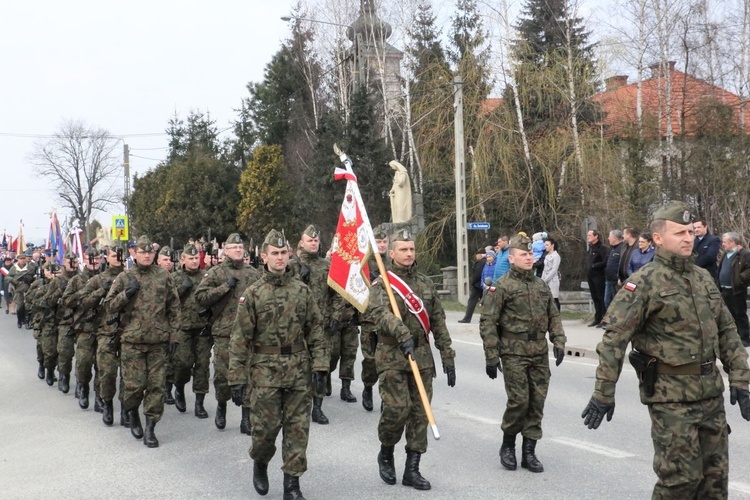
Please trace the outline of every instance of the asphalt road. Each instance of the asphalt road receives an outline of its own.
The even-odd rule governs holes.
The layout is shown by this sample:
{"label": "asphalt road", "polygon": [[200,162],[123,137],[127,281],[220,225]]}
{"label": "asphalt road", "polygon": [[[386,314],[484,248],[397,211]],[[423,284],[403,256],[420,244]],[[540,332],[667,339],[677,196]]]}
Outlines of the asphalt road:
{"label": "asphalt road", "polygon": [[[617,390],[617,405],[613,420],[593,432],[583,426],[580,414],[591,395],[596,360],[589,357],[567,358],[560,367],[554,368],[545,414],[544,435],[536,450],[546,472],[537,475],[522,469],[513,472],[502,469],[497,453],[503,436],[499,426],[506,400],[501,379],[489,380],[484,373],[484,359],[477,325],[458,325],[459,313],[449,313],[448,323],[457,353],[457,387],[448,388],[442,372],[436,381],[433,407],[442,437],[438,442],[430,437],[428,453],[422,457],[421,473],[432,483],[432,491],[420,492],[400,485],[388,486],[379,479],[376,461],[379,444],[377,439],[378,397],[375,412],[368,413],[358,404],[346,404],[338,398],[339,384],[334,380],[334,393],[323,405],[331,425],[312,424],[308,456],[309,469],[300,482],[307,499],[524,499],[649,499],[656,478],[651,468],[652,450],[647,410],[639,403],[635,375],[626,365]],[[188,395],[188,413],[180,414],[170,405],[155,430],[162,446],[150,450],[118,424],[119,405],[115,403],[116,425],[108,429],[97,412],[79,409],[71,392],[66,396],[37,379],[32,331],[16,329],[14,316],[2,314],[0,321],[0,499],[28,498],[83,499],[103,498],[176,499],[213,498],[223,499],[260,498],[252,489],[252,465],[248,455],[250,438],[239,433],[240,409],[230,404],[227,430],[219,431],[213,425],[215,406],[212,394],[207,399],[210,418],[201,421],[192,415],[193,394]],[[728,407],[728,419],[733,431],[730,437],[730,498],[750,498],[750,424],[741,419],[737,407]],[[573,321],[564,323],[571,339],[575,339],[582,349],[593,349],[596,332]],[[279,451],[269,467],[271,489],[266,499],[282,498],[282,477]],[[397,472],[400,480],[405,457],[402,444],[396,451]],[[359,399],[362,387],[357,380],[353,387]]]}

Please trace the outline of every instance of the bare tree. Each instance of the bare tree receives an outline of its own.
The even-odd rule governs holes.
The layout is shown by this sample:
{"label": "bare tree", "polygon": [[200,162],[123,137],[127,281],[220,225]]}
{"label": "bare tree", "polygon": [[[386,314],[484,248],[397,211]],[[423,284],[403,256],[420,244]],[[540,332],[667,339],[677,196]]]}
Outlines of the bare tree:
{"label": "bare tree", "polygon": [[93,212],[99,210],[104,211],[109,206],[120,201],[122,193],[113,187],[120,164],[115,158],[114,153],[117,143],[107,130],[87,125],[80,121],[65,121],[52,138],[37,142],[30,157],[37,173],[54,185],[63,206],[70,209],[74,218],[78,219],[81,228],[87,228]]}

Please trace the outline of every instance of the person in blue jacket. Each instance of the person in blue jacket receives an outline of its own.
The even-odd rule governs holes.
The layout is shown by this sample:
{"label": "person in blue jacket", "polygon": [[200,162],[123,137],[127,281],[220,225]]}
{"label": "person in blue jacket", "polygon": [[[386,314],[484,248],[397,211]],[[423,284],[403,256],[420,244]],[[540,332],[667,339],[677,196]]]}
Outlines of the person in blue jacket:
{"label": "person in blue jacket", "polygon": [[655,252],[651,235],[648,233],[643,233],[639,236],[638,243],[638,249],[632,252],[627,274],[629,276],[645,265],[653,260]]}

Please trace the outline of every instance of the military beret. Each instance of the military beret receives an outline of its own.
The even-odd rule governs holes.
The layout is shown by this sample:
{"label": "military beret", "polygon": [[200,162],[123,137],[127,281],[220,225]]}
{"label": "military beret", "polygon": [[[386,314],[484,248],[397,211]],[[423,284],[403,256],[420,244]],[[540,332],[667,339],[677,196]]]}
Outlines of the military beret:
{"label": "military beret", "polygon": [[143,251],[152,252],[154,251],[153,244],[148,236],[144,235],[139,237],[136,243],[136,246]]}
{"label": "military beret", "polygon": [[95,257],[99,255],[99,253],[98,249],[93,246],[89,246],[86,251],[86,256],[93,256]]}
{"label": "military beret", "polygon": [[159,251],[159,255],[163,255],[170,256],[172,251],[170,247],[168,245],[164,245]]}
{"label": "military beret", "polygon": [[661,219],[671,221],[683,225],[688,224],[693,222],[694,216],[686,203],[679,201],[670,201],[658,209],[657,209],[652,219],[657,220]]}
{"label": "military beret", "polygon": [[76,254],[71,251],[67,251],[64,256],[65,261],[66,260],[77,259],[78,257]]}
{"label": "military beret", "polygon": [[25,258],[29,256],[24,253],[18,254],[17,258]]}
{"label": "military beret", "polygon": [[395,242],[396,241],[414,241],[412,233],[408,229],[404,229],[396,232],[397,233],[392,234],[390,240]]}
{"label": "military beret", "polygon": [[518,249],[524,251],[532,251],[532,243],[530,239],[523,233],[519,233],[519,234],[511,238],[509,244],[510,248]]}
{"label": "military beret", "polygon": [[238,233],[231,233],[227,238],[225,242],[225,244],[241,244],[243,243],[242,239]]}
{"label": "military beret", "polygon": [[384,229],[380,227],[376,227],[374,230],[374,238],[377,239],[386,239],[389,237],[388,236]]}
{"label": "military beret", "polygon": [[272,229],[267,235],[263,243],[263,246],[269,245],[274,247],[281,248],[286,246],[286,240],[284,235],[279,231]]}
{"label": "military beret", "polygon": [[199,255],[199,251],[198,250],[194,244],[186,244],[183,250],[183,254],[192,256]]}
{"label": "military beret", "polygon": [[303,231],[303,235],[306,235],[312,238],[314,238],[318,237],[320,233],[319,233],[318,229],[313,225],[311,224]]}

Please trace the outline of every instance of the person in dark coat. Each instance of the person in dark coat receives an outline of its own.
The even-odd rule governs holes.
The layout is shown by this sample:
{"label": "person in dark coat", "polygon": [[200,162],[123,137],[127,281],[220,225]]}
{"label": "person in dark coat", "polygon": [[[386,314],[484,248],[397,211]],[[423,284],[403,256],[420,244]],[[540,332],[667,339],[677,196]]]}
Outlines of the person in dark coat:
{"label": "person in dark coat", "polygon": [[694,243],[694,252],[697,254],[695,264],[707,270],[715,280],[718,276],[717,259],[721,243],[719,237],[710,233],[704,220],[698,218],[694,223],[694,231],[696,237]]}
{"label": "person in dark coat", "polygon": [[739,234],[735,232],[729,232],[722,235],[722,246],[725,252],[718,264],[718,284],[724,301],[736,324],[738,333],[744,347],[750,346],[750,327],[747,312],[747,288],[750,284],[750,251],[742,246],[742,240]]}
{"label": "person in dark coat", "polygon": [[467,309],[464,318],[458,321],[460,323],[470,323],[472,318],[475,307],[483,295],[482,276],[482,272],[486,263],[485,250],[484,248],[479,248],[474,256],[476,260],[473,266],[470,281],[470,294],[467,305]]}
{"label": "person in dark coat", "polygon": [[601,239],[601,235],[598,230],[594,229],[588,231],[587,236],[588,247],[586,255],[586,274],[590,292],[595,309],[595,315],[594,320],[587,326],[596,326],[600,324],[603,318],[605,311],[604,303],[605,283],[605,268],[608,258],[609,248],[602,243]]}

